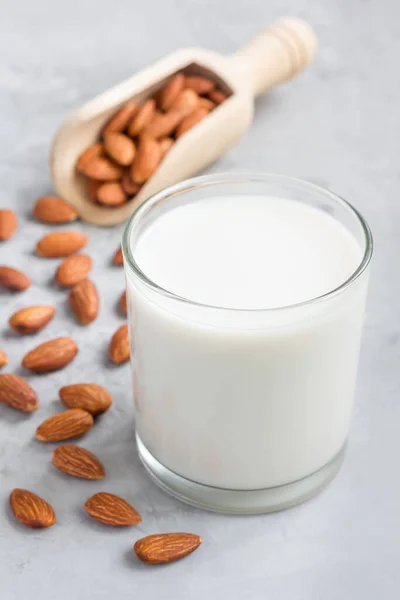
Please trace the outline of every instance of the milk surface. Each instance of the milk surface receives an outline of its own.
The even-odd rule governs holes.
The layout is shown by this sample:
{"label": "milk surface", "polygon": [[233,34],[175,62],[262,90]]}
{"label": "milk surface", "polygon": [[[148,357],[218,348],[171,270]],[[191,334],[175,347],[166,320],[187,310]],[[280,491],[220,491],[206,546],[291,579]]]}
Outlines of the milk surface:
{"label": "milk surface", "polygon": [[[269,488],[301,479],[325,465],[341,450],[347,438],[352,408],[367,283],[365,274],[345,290],[322,300],[298,306],[293,305],[318,297],[338,287],[350,277],[361,261],[362,249],[354,237],[327,213],[295,201],[265,196],[241,196],[206,198],[175,208],[158,216],[139,236],[132,245],[133,256],[142,272],[157,285],[196,304],[172,298],[145,285],[132,271],[127,270],[127,285],[132,347],[137,434],[154,457],[167,468],[190,480],[219,488],[246,490]],[[228,308],[263,309],[292,306],[278,310],[226,310],[202,305]]]}
{"label": "milk surface", "polygon": [[180,206],[159,218],[140,239],[135,252],[137,264],[150,279],[167,290],[193,301],[222,307],[255,309],[288,306],[320,296],[340,286],[353,272],[361,260],[361,249],[349,232],[328,214],[299,202],[277,198],[250,195],[243,197],[236,196],[208,198],[201,202]]}

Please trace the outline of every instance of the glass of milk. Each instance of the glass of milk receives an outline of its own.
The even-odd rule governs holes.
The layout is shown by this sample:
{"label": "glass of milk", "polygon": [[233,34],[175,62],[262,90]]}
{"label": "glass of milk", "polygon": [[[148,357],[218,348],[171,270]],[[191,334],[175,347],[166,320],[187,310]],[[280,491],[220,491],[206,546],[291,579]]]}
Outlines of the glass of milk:
{"label": "glass of milk", "polygon": [[235,513],[261,513],[289,507],[312,497],[335,476],[343,459],[351,417],[372,246],[371,232],[363,218],[352,206],[334,194],[305,181],[274,175],[226,175],[199,177],[168,188],[146,201],[132,216],[123,239],[136,415],[136,432],[139,455],[148,472],[163,489],[186,502],[207,509]]}

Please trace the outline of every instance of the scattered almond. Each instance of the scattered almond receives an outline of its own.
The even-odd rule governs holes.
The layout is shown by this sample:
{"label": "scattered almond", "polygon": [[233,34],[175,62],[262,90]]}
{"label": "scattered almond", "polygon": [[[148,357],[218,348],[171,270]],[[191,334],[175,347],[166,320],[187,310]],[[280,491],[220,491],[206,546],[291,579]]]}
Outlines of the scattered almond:
{"label": "scattered almond", "polygon": [[18,270],[11,267],[5,266],[0,266],[0,286],[1,286],[13,291],[22,291],[30,287],[31,281],[25,274]]}
{"label": "scattered almond", "polygon": [[139,135],[142,131],[153,119],[155,114],[156,108],[155,99],[148,99],[140,108],[133,118],[129,125],[128,130],[129,135],[133,137]]}
{"label": "scattered almond", "polygon": [[126,135],[119,133],[106,133],[104,136],[104,144],[105,150],[109,157],[114,160],[118,165],[127,166],[131,164],[134,158],[136,150],[134,142]]}
{"label": "scattered almond", "polygon": [[51,233],[41,238],[37,244],[36,249],[37,256],[55,258],[68,256],[79,250],[88,243],[88,239],[85,233],[73,231],[65,231],[63,232],[57,232]]}
{"label": "scattered almond", "polygon": [[121,183],[117,182],[109,182],[104,184],[97,190],[97,199],[99,203],[105,206],[118,206],[126,202],[127,196]]}
{"label": "scattered almond", "polygon": [[104,156],[104,148],[103,144],[99,142],[90,146],[82,152],[78,159],[76,166],[79,172],[84,172],[85,168],[89,162],[96,158]]}
{"label": "scattered almond", "polygon": [[47,196],[38,199],[34,207],[33,214],[39,220],[43,222],[55,224],[61,223],[65,223],[76,220],[78,217],[78,213],[73,207],[60,197],[51,196]]}
{"label": "scattered almond", "polygon": [[185,76],[185,87],[191,89],[197,93],[197,94],[202,95],[208,94],[213,91],[215,87],[215,83],[211,80],[207,78],[199,76]]}
{"label": "scattered almond", "polygon": [[126,324],[119,327],[112,337],[109,347],[109,356],[112,361],[117,364],[121,364],[128,361],[130,357],[130,352],[128,332],[128,327]]}
{"label": "scattered almond", "polygon": [[187,113],[180,110],[172,110],[167,113],[160,113],[156,115],[151,123],[144,129],[143,133],[151,137],[156,139],[167,136],[170,136],[185,117]]}
{"label": "scattered almond", "polygon": [[161,139],[159,143],[160,145],[160,149],[162,158],[165,156],[172,146],[174,142],[173,138],[169,137],[166,137]]}
{"label": "scattered almond", "polygon": [[56,272],[56,279],[59,284],[65,286],[71,286],[76,284],[86,278],[92,267],[92,260],[88,255],[82,254],[73,254],[62,261]]}
{"label": "scattered almond", "polygon": [[8,406],[23,412],[34,412],[39,406],[39,401],[37,395],[24,379],[16,375],[7,373],[5,374],[0,374],[0,401]]}
{"label": "scattered almond", "polygon": [[180,73],[171,78],[158,94],[158,104],[161,110],[166,111],[170,109],[172,104],[184,87],[185,79],[184,75]]}
{"label": "scattered almond", "polygon": [[208,115],[208,111],[203,108],[198,108],[183,120],[179,126],[176,131],[176,138],[178,138],[188,131]]}
{"label": "scattered almond", "polygon": [[61,337],[42,343],[27,353],[23,358],[22,365],[25,368],[38,373],[44,373],[63,368],[73,360],[78,352],[78,347],[75,341],[68,337]]}
{"label": "scattered almond", "polygon": [[141,185],[134,182],[132,180],[130,176],[129,172],[128,172],[124,174],[124,175],[121,182],[122,187],[127,196],[128,197],[132,197],[136,195],[139,191],[141,187]]}
{"label": "scattered almond", "polygon": [[124,131],[135,113],[137,112],[138,108],[137,104],[133,99],[124,105],[113,117],[109,120],[104,129],[104,135],[111,132],[115,133]]}
{"label": "scattered almond", "polygon": [[16,214],[12,210],[4,209],[0,209],[0,240],[5,241],[11,238],[14,234],[17,229],[18,225],[18,219]]}
{"label": "scattered almond", "polygon": [[208,93],[208,98],[212,101],[217,105],[218,105],[225,101],[228,97],[228,95],[223,92],[219,90],[212,90],[212,91]]}
{"label": "scattered almond", "polygon": [[69,296],[69,302],[72,310],[78,321],[83,325],[87,325],[94,321],[97,318],[99,310],[99,297],[97,289],[93,282],[89,279],[85,279],[71,288]]}
{"label": "scattered almond", "polygon": [[123,248],[119,247],[115,254],[113,258],[113,264],[118,265],[123,265],[123,256],[122,249]]}
{"label": "scattered almond", "polygon": [[81,409],[70,409],[52,416],[45,420],[36,430],[36,437],[39,441],[48,442],[57,442],[83,436],[93,425],[93,416],[89,413]]}
{"label": "scattered almond", "polygon": [[10,495],[10,507],[16,519],[25,526],[33,528],[46,528],[52,526],[56,522],[56,518],[54,510],[50,504],[37,495],[27,490],[21,489],[14,489]]}
{"label": "scattered almond", "polygon": [[163,534],[152,534],[137,541],[134,546],[134,550],[138,558],[145,563],[156,564],[169,563],[180,559],[191,553],[199,547],[202,542],[202,538],[198,535],[187,533],[167,533]]}
{"label": "scattered almond", "polygon": [[186,116],[192,112],[199,107],[200,97],[192,90],[188,88],[181,91],[181,92],[174,101],[171,106],[171,111],[177,110],[182,112],[183,116]]}
{"label": "scattered almond", "polygon": [[147,135],[142,135],[140,139],[137,151],[130,173],[132,180],[139,184],[143,183],[149,179],[156,169],[161,159],[161,151],[160,146],[156,140]]}
{"label": "scattered almond", "polygon": [[59,390],[59,394],[62,401],[68,408],[79,408],[85,410],[93,415],[96,415],[107,411],[110,407],[112,403],[112,397],[108,390],[96,384],[72,384],[63,387]]}
{"label": "scattered almond", "polygon": [[85,449],[75,445],[63,445],[54,450],[52,458],[52,464],[65,474],[79,478],[89,480],[98,480],[103,479],[105,475],[105,471],[104,467],[98,458],[92,453]]}
{"label": "scattered almond", "polygon": [[94,495],[86,501],[85,506],[86,511],[95,519],[102,523],[113,526],[133,526],[138,524],[141,520],[140,514],[127,502],[122,498],[113,494],[105,492],[101,492]]}
{"label": "scattered almond", "polygon": [[55,313],[55,308],[51,306],[39,305],[37,306],[30,306],[19,310],[10,317],[9,322],[10,327],[19,333],[24,334],[29,334],[37,332],[46,326],[52,319]]}
{"label": "scattered almond", "polygon": [[96,203],[97,203],[97,194],[98,190],[103,184],[103,182],[92,179],[88,179],[87,181],[87,185],[86,187],[88,196],[91,202]]}
{"label": "scattered almond", "polygon": [[122,170],[120,166],[114,163],[109,159],[105,157],[97,157],[84,164],[80,171],[88,177],[96,180],[105,181],[112,181],[120,179],[122,175]]}
{"label": "scattered almond", "polygon": [[8,364],[8,359],[7,355],[4,351],[0,349],[0,369]]}
{"label": "scattered almond", "polygon": [[127,313],[127,304],[126,291],[124,291],[121,296],[119,301],[119,305],[122,312],[126,315]]}

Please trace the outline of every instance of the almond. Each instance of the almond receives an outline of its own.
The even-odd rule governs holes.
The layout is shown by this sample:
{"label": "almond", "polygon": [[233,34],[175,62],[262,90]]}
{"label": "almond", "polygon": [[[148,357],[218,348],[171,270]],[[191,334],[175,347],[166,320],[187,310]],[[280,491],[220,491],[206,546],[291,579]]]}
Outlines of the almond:
{"label": "almond", "polygon": [[121,364],[128,361],[130,357],[130,353],[128,333],[128,327],[126,324],[119,327],[112,337],[109,347],[109,356],[112,361],[117,364]]}
{"label": "almond", "polygon": [[156,139],[167,136],[170,136],[185,117],[186,113],[179,110],[172,110],[165,114],[161,113],[156,115],[151,123],[144,129],[143,133],[151,137]]}
{"label": "almond", "polygon": [[128,197],[132,197],[136,195],[139,191],[141,189],[141,185],[134,182],[132,180],[130,176],[129,172],[125,173],[122,179],[121,184],[124,191]]}
{"label": "almond", "polygon": [[208,98],[212,101],[217,105],[218,105],[225,101],[228,97],[228,95],[223,92],[219,90],[212,90],[212,91],[208,93]]}
{"label": "almond", "polygon": [[161,90],[158,95],[158,104],[161,110],[166,111],[170,109],[172,104],[184,87],[185,79],[183,74],[179,73],[170,79],[167,83]]}
{"label": "almond", "polygon": [[61,471],[68,475],[83,479],[92,480],[98,480],[103,479],[105,475],[105,471],[104,467],[98,458],[92,453],[85,449],[75,445],[63,445],[54,450],[52,458],[52,464]]}
{"label": "almond", "polygon": [[174,142],[173,138],[169,137],[166,137],[161,139],[159,143],[161,152],[162,158],[166,155],[172,146]]}
{"label": "almond", "polygon": [[10,290],[15,291],[21,291],[26,289],[30,287],[31,281],[25,274],[18,270],[11,267],[5,266],[0,266],[0,285]]}
{"label": "almond", "polygon": [[140,139],[136,155],[130,171],[130,175],[133,181],[139,184],[146,182],[154,173],[161,159],[161,150],[157,141],[148,135],[142,135]]}
{"label": "almond", "polygon": [[119,133],[106,133],[104,136],[104,145],[107,155],[118,164],[123,166],[127,166],[131,164],[134,158],[136,150],[134,142],[126,135]]}
{"label": "almond", "polygon": [[92,179],[88,179],[87,181],[86,188],[87,194],[89,198],[90,202],[97,203],[97,194],[99,187],[104,184],[100,181],[99,181]]}
{"label": "almond", "polygon": [[10,495],[10,507],[16,519],[25,526],[33,528],[46,528],[52,526],[56,522],[56,518],[54,510],[50,504],[37,495],[27,490],[21,489],[14,489]]}
{"label": "almond", "polygon": [[199,107],[200,98],[193,90],[189,89],[184,89],[177,97],[171,106],[171,110],[177,110],[182,112],[185,117]]}
{"label": "almond", "polygon": [[22,362],[22,366],[27,369],[39,373],[44,373],[63,368],[73,360],[78,352],[78,347],[73,339],[66,337],[60,337],[40,344],[25,355]]}
{"label": "almond", "polygon": [[102,523],[113,526],[133,526],[138,524],[141,520],[141,516],[129,503],[119,496],[105,492],[96,493],[86,501],[85,506],[86,511],[95,519]]}
{"label": "almond", "polygon": [[188,131],[198,123],[205,117],[208,115],[208,111],[203,108],[198,108],[192,113],[183,120],[177,129],[176,134],[175,133],[177,140],[181,136]]}
{"label": "almond", "polygon": [[85,172],[84,170],[87,164],[96,158],[104,156],[104,147],[102,143],[95,143],[84,150],[79,157],[76,166],[79,172]]}
{"label": "almond", "polygon": [[199,108],[203,108],[210,112],[216,107],[216,104],[213,102],[208,98],[204,97],[200,97],[198,102]]}
{"label": "almond", "polygon": [[37,395],[24,379],[16,375],[6,373],[8,374],[0,374],[0,402],[23,412],[34,412],[39,406],[39,401]]}
{"label": "almond", "polygon": [[126,315],[127,313],[127,304],[126,291],[124,291],[121,296],[119,302],[119,306],[122,312]]}
{"label": "almond", "polygon": [[107,206],[119,206],[125,203],[128,198],[120,182],[109,182],[103,184],[98,190],[97,195],[97,199],[100,204]]}
{"label": "almond", "polygon": [[73,231],[66,231],[62,232],[55,232],[42,237],[37,244],[36,249],[37,256],[54,258],[68,256],[79,250],[88,243],[88,239],[85,233]]}
{"label": "almond", "polygon": [[119,247],[115,254],[113,258],[113,264],[118,265],[123,265],[123,256],[122,249],[123,248]]}
{"label": "almond", "polygon": [[0,240],[4,241],[10,239],[14,234],[17,229],[18,225],[18,219],[16,214],[12,210],[4,209],[0,209]]}
{"label": "almond", "polygon": [[53,196],[47,196],[38,199],[34,207],[33,214],[39,220],[43,222],[55,224],[60,223],[65,223],[73,221],[78,218],[78,212],[69,204],[61,198]]}
{"label": "almond", "polygon": [[112,403],[112,397],[108,390],[96,384],[72,384],[63,387],[59,390],[59,394],[62,401],[68,408],[79,408],[85,410],[93,415],[96,415],[107,411],[110,407]]}
{"label": "almond", "polygon": [[202,538],[196,534],[184,533],[166,533],[164,534],[156,534],[150,535],[137,541],[134,546],[134,550],[138,558],[145,563],[156,564],[169,563],[180,559],[191,553],[199,547],[202,542]]}
{"label": "almond", "polygon": [[215,86],[214,82],[208,78],[203,77],[199,76],[185,76],[185,88],[191,89],[200,95],[210,94],[209,93],[214,90]]}
{"label": "almond", "polygon": [[52,319],[55,313],[55,308],[51,306],[40,305],[36,306],[30,306],[19,310],[10,317],[9,322],[10,327],[19,333],[26,334],[34,333],[45,327]]}
{"label": "almond", "polygon": [[69,301],[71,308],[77,319],[83,326],[91,323],[97,318],[99,310],[99,297],[97,289],[93,282],[89,279],[85,279],[74,286],[72,288],[69,295]]}
{"label": "almond", "polygon": [[93,426],[93,418],[91,414],[86,411],[79,409],[70,409],[52,416],[45,420],[36,430],[36,437],[39,441],[48,442],[57,442],[81,436],[87,432]]}
{"label": "almond", "polygon": [[56,279],[59,284],[65,286],[71,286],[76,284],[86,278],[92,267],[92,260],[88,255],[82,254],[73,254],[62,261],[56,272]]}
{"label": "almond", "polygon": [[155,99],[149,99],[141,106],[139,110],[136,114],[131,121],[129,125],[128,130],[129,135],[133,137],[139,135],[146,126],[153,120],[156,110]]}
{"label": "almond", "polygon": [[137,104],[133,99],[124,105],[113,117],[109,120],[104,129],[104,135],[111,132],[115,133],[124,131],[135,113],[137,112],[138,108]]}
{"label": "almond", "polygon": [[109,159],[105,157],[97,157],[86,163],[80,170],[88,177],[96,180],[105,181],[112,181],[120,179],[122,176],[122,171],[121,167],[113,162]]}
{"label": "almond", "polygon": [[6,354],[3,350],[0,349],[0,369],[8,364],[8,358]]}

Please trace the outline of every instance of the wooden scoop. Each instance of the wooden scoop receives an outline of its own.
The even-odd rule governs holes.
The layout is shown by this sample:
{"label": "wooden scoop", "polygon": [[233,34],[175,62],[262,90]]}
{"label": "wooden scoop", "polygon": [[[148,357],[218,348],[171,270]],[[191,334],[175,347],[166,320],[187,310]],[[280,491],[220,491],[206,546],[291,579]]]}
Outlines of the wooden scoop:
{"label": "wooden scoop", "polygon": [[[193,175],[214,161],[237,141],[250,125],[254,111],[254,97],[291,78],[304,69],[313,59],[317,44],[315,35],[308,24],[298,19],[286,18],[275,22],[258,33],[234,55],[227,57],[214,52],[195,48],[188,48],[177,51],[90,101],[68,118],[55,137],[51,158],[52,179],[57,193],[76,207],[84,220],[99,225],[112,225],[125,221],[143,201],[161,189]],[[134,198],[117,208],[108,208],[95,204],[88,199],[84,179],[75,169],[77,159],[84,149],[96,142],[104,125],[121,106],[132,98],[141,103],[163,86],[170,77],[180,71],[193,75],[203,75],[214,80],[220,89],[229,94],[229,98],[175,142],[153,175]]]}

